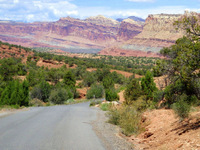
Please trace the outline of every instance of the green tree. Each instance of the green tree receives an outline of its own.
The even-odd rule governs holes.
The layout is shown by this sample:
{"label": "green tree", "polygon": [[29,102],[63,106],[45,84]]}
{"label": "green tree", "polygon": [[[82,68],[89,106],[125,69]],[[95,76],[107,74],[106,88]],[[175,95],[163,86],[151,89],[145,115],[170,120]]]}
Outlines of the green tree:
{"label": "green tree", "polygon": [[55,104],[62,104],[66,101],[71,98],[73,98],[73,94],[72,93],[69,89],[67,90],[63,88],[60,88],[52,90],[49,98],[50,101]]}
{"label": "green tree", "polygon": [[154,82],[152,73],[149,71],[147,71],[145,75],[146,76],[142,78],[141,81],[141,87],[144,95],[146,95],[147,100],[150,99],[152,100],[153,98],[153,92],[157,90],[156,85]]}
{"label": "green tree", "polygon": [[97,79],[94,73],[92,72],[86,72],[84,75],[83,82],[84,86],[85,86],[89,87],[97,81]]}
{"label": "green tree", "polygon": [[114,83],[113,79],[109,76],[106,76],[103,80],[103,85],[105,89],[114,88]]}
{"label": "green tree", "polygon": [[[168,59],[163,60],[163,61],[158,67],[154,70],[158,69],[157,70],[161,69],[160,73],[161,72],[165,72],[163,73],[168,76],[169,80],[168,86],[166,87],[165,92],[165,97],[169,105],[176,102],[179,104],[177,101],[181,99],[177,97],[187,97],[183,99],[189,104],[193,103],[192,101],[195,99],[200,99],[200,71],[199,73],[200,67],[200,32],[199,19],[197,15],[189,15],[191,16],[186,16],[182,18],[182,20],[177,21],[175,24],[178,29],[182,29],[186,32],[186,36],[177,40],[175,44],[168,48],[164,48],[159,52],[162,54],[166,57],[168,57]],[[186,95],[187,96],[182,96],[182,95]]]}
{"label": "green tree", "polygon": [[46,77],[46,72],[41,68],[39,69],[34,70],[36,69],[31,69],[30,68],[29,73],[26,77],[27,80],[29,84],[29,86],[33,87],[34,86],[38,84],[43,80],[46,80],[44,79],[48,77]]}
{"label": "green tree", "polygon": [[104,94],[104,89],[102,85],[100,84],[93,84],[89,90],[87,90],[87,94],[86,95],[87,99],[98,98],[102,98]]}
{"label": "green tree", "polygon": [[5,59],[1,60],[0,70],[0,74],[3,78],[3,81],[8,81],[13,80],[12,78],[17,72],[17,66],[18,60],[13,58],[9,58],[7,59],[3,58]]}
{"label": "green tree", "polygon": [[49,83],[44,80],[41,82],[40,82],[39,86],[41,90],[42,94],[41,100],[44,102],[47,102],[50,95],[51,87]]}
{"label": "green tree", "polygon": [[66,72],[63,79],[63,83],[68,87],[74,88],[76,83],[75,77],[73,73],[69,70],[69,71]]}
{"label": "green tree", "polygon": [[142,94],[141,87],[138,80],[134,79],[127,85],[125,92],[124,91],[124,96],[126,101],[124,101],[128,104],[130,104],[134,101],[138,99],[141,95]]}
{"label": "green tree", "polygon": [[50,87],[49,83],[44,80],[42,80],[39,84],[34,87],[30,93],[30,97],[33,99],[36,98],[43,101],[44,102],[48,102],[48,100],[50,95],[51,89],[51,85]]}
{"label": "green tree", "polygon": [[54,83],[55,86],[59,81],[61,79],[61,75],[62,73],[57,69],[53,68],[49,70],[47,74],[47,77],[50,82]]}
{"label": "green tree", "polygon": [[105,92],[105,97],[107,101],[118,101],[119,100],[119,96],[114,88],[109,88],[111,89],[106,89]]}
{"label": "green tree", "polygon": [[28,106],[29,97],[28,93],[29,93],[27,81],[25,81],[22,83],[21,83],[17,80],[12,80],[14,81],[10,81],[2,93],[0,99],[0,104],[3,105],[15,105],[24,106]]}

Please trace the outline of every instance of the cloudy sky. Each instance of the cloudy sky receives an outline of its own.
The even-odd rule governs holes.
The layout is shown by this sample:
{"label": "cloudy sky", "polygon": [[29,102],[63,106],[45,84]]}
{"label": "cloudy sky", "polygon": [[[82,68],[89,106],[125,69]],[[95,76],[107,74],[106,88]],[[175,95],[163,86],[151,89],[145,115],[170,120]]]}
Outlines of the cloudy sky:
{"label": "cloudy sky", "polygon": [[100,14],[112,18],[117,18],[122,17],[124,18],[128,16],[137,16],[145,19],[149,14],[168,13],[184,13],[184,10],[188,10],[193,11],[200,12],[200,0],[0,0],[0,20],[9,20],[29,22],[40,21],[56,21],[61,17],[65,17],[69,16],[83,19],[89,16],[95,16]]}

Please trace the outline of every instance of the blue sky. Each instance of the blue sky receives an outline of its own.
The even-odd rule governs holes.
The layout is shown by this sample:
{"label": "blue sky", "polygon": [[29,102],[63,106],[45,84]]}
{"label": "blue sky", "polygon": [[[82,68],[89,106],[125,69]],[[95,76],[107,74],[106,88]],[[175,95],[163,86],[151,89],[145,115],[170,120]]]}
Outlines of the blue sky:
{"label": "blue sky", "polygon": [[90,16],[103,15],[107,17],[114,18],[121,18],[119,17],[125,18],[129,16],[137,16],[145,19],[149,14],[153,14],[166,13],[170,14],[174,13],[179,14],[183,14],[185,10],[200,12],[200,0],[0,0],[0,20],[9,20],[29,22],[40,21],[56,21],[61,17],[65,17],[69,16],[82,19],[86,18]]}

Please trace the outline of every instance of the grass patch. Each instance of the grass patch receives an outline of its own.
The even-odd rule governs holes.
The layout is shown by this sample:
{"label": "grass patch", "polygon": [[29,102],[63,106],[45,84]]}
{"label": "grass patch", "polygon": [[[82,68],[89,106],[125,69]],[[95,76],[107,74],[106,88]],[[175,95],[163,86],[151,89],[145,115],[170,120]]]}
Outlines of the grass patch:
{"label": "grass patch", "polygon": [[100,100],[91,100],[90,102],[90,106],[94,106],[100,104],[101,104],[102,101]]}
{"label": "grass patch", "polygon": [[177,116],[181,119],[179,120],[184,120],[184,119],[189,117],[190,110],[191,106],[186,102],[182,100],[181,100],[177,102],[172,105],[172,108]]}
{"label": "grass patch", "polygon": [[133,106],[123,105],[125,106],[123,106],[119,108],[111,108],[111,109],[107,114],[107,115],[109,118],[108,122],[115,125],[119,125],[121,128],[122,133],[126,135],[127,136],[129,136],[133,134],[137,134],[136,135],[144,131],[144,129],[141,125],[141,113]]}
{"label": "grass patch", "polygon": [[121,114],[120,115],[120,110],[116,108],[112,107],[114,108],[109,109],[111,110],[105,115],[107,115],[109,119],[108,118],[108,122],[115,125],[119,125]]}
{"label": "grass patch", "polygon": [[112,103],[102,103],[104,104],[100,104],[100,109],[104,111],[107,111],[111,109],[112,105]]}
{"label": "grass patch", "polygon": [[117,108],[116,107],[112,107],[106,115],[109,117],[108,122],[115,125],[119,125],[121,129],[121,132],[127,136],[129,136],[133,134],[137,135],[145,130],[144,125],[145,127],[146,123],[142,123],[142,113],[150,107],[152,107],[151,105],[153,104],[149,103],[146,103],[148,102],[144,101],[143,97],[141,97],[137,99],[139,100],[133,101],[134,102],[130,105],[127,105],[125,104]]}
{"label": "grass patch", "polygon": [[46,106],[46,105],[43,101],[36,98],[33,99],[29,101],[29,106],[35,107]]}
{"label": "grass patch", "polygon": [[142,127],[141,126],[141,113],[137,111],[134,107],[125,106],[123,109],[122,108],[120,113],[121,115],[119,122],[120,126],[122,129],[122,133],[126,135],[127,136],[129,136],[133,134],[138,134],[142,131],[143,131]]}

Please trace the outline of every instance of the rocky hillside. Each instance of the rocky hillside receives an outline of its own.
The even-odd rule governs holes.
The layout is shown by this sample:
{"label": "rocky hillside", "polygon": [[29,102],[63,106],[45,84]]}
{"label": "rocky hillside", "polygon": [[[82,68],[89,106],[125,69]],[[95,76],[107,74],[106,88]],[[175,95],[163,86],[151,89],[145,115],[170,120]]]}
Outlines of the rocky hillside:
{"label": "rocky hillside", "polygon": [[74,50],[77,49],[83,49],[86,54],[88,49],[99,49],[99,50],[112,45],[118,42],[118,39],[122,40],[126,40],[132,38],[142,31],[142,26],[137,24],[137,22],[123,22],[121,26],[118,21],[102,16],[97,16],[95,17],[91,17],[84,20],[77,19],[68,17],[61,19],[55,22],[42,22],[28,23],[10,22],[0,21],[0,40],[5,42],[9,42],[15,44],[19,44],[24,46],[35,47],[51,47]]}
{"label": "rocky hillside", "polygon": [[142,32],[143,27],[143,23],[142,22],[138,22],[131,19],[126,19],[122,21],[119,28],[118,32],[118,36],[117,36],[119,41],[122,40],[120,41],[125,41],[131,39],[131,38],[136,36],[137,35]]}
{"label": "rocky hillside", "polygon": [[179,19],[182,15],[168,14],[161,14],[157,15],[149,15],[147,19],[146,20],[144,28],[142,33],[137,36],[137,38],[155,39],[166,40],[174,41],[181,37],[183,34],[182,32],[178,32],[173,25],[173,23]]}
{"label": "rocky hillside", "polygon": [[[174,44],[176,40],[184,35],[183,31],[179,31],[175,30],[174,23],[174,22],[178,20],[185,15],[189,15],[187,11],[184,15],[172,14],[165,14],[149,15],[145,22],[145,24],[143,27],[142,31],[132,38],[127,38],[125,42],[116,46],[108,48],[102,50],[99,54],[106,55],[117,52],[116,55],[119,56],[125,56],[136,55],[136,51],[137,52],[137,56],[142,56],[151,57],[153,52],[158,58],[160,55],[155,53],[159,52],[161,48],[170,46]],[[123,23],[122,21],[121,26]]]}
{"label": "rocky hillside", "polygon": [[165,14],[149,15],[144,24],[142,19],[135,19],[130,17],[126,19],[117,21],[100,15],[95,17],[90,17],[84,20],[77,19],[68,17],[61,19],[55,22],[45,22],[25,23],[21,23],[9,21],[0,21],[0,40],[8,42],[15,44],[32,47],[53,47],[58,49],[65,50],[70,52],[95,53],[99,52],[99,54],[105,55],[126,56],[130,56],[161,57],[158,53],[162,47],[167,47],[174,44],[176,40],[185,34],[181,31],[177,31],[173,25],[174,21],[179,19],[185,15],[191,14],[187,12],[183,15],[173,14]]}
{"label": "rocky hillside", "polygon": [[120,22],[117,21],[113,19],[104,17],[105,16],[99,15],[94,17],[90,17],[84,20],[87,22],[91,22],[90,23],[102,25],[111,26],[119,26]]}
{"label": "rocky hillside", "polygon": [[4,43],[0,41],[0,59],[5,58],[13,57],[22,58],[26,58],[27,56],[31,56],[33,55],[33,51],[31,51],[31,49],[23,47],[20,45],[13,45],[8,43]]}

